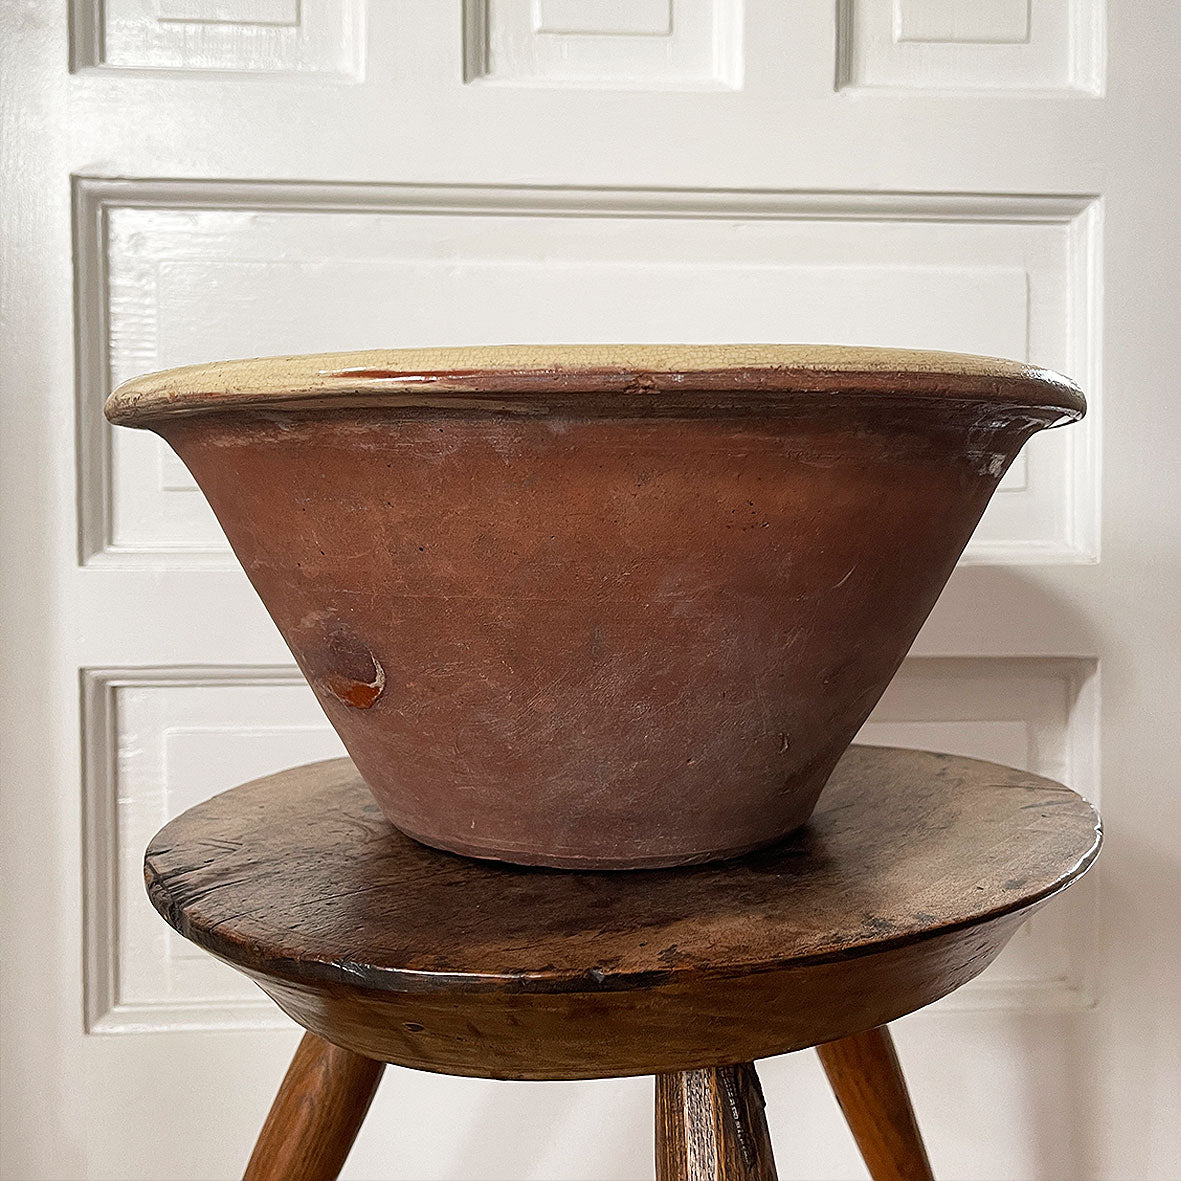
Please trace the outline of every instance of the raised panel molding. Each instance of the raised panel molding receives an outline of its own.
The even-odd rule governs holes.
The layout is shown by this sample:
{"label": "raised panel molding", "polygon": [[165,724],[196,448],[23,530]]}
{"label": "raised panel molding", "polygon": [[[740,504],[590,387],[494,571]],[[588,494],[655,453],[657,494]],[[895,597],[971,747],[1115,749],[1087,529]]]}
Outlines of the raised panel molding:
{"label": "raised panel molding", "polygon": [[743,83],[743,0],[464,0],[464,75],[467,82],[523,86],[564,86],[637,89],[738,89]]}
{"label": "raised panel molding", "polygon": [[[243,977],[178,937],[152,910],[142,886],[142,852],[152,835],[172,816],[217,792],[280,768],[344,753],[306,685],[294,667],[89,669],[82,674],[85,769],[85,986],[87,1030],[94,1033],[285,1027],[288,1020]],[[910,658],[858,738],[863,741],[921,747],[996,759],[1058,778],[1096,800],[1097,672],[1091,660],[1026,658]],[[1089,879],[1032,920],[988,972],[940,1004],[943,1009],[1071,1009],[1092,1003],[1088,971],[1095,924],[1095,890]]]}
{"label": "raised panel molding", "polygon": [[540,34],[645,35],[666,36],[672,32],[673,0],[589,0],[535,0],[533,23],[534,31]]}
{"label": "raised panel molding", "polygon": [[1036,436],[999,490],[963,558],[970,564],[1075,563],[1095,560],[1098,530],[1099,308],[1101,203],[1087,196],[661,190],[108,180],[78,178],[75,183],[77,307],[90,310],[77,324],[81,560],[84,564],[183,569],[235,567],[219,528],[184,468],[152,433],[109,429],[100,408],[113,384],[145,371],[224,357],[384,346],[633,340],[693,342],[806,340],[951,349],[1028,359],[1068,373],[1084,386],[1092,409],[1082,424]]}
{"label": "raised panel molding", "polygon": [[82,673],[84,743],[85,1005],[87,1031],[95,1033],[159,1030],[289,1027],[290,1023],[247,979],[178,936],[153,911],[142,885],[142,855],[151,836],[171,817],[206,798],[239,783],[296,764],[345,753],[302,676],[293,667],[89,669]]}
{"label": "raised panel molding", "polygon": [[899,42],[959,43],[966,44],[1024,44],[1030,40],[1030,12],[1032,0],[894,0],[894,22],[895,40]]}
{"label": "raised panel molding", "polygon": [[[914,657],[907,659],[858,736],[858,742],[934,750],[1017,766],[1066,784],[1098,805],[1098,670],[1095,660],[1080,658]],[[1096,944],[1097,890],[1093,874],[1026,923],[995,962],[982,975],[935,1005],[932,1011],[986,1010],[1070,1010],[1089,1007],[1095,1000],[1091,967]]]}
{"label": "raised panel molding", "polygon": [[942,91],[1067,91],[1095,95],[1103,94],[1106,50],[1106,0],[837,0],[837,86]]}
{"label": "raised panel molding", "polygon": [[72,0],[72,69],[77,72],[99,69],[166,71],[212,71],[272,75],[310,75],[359,82],[364,76],[365,0]]}
{"label": "raised panel molding", "polygon": [[297,26],[301,19],[302,0],[156,0],[156,17],[158,21],[192,24],[213,24]]}

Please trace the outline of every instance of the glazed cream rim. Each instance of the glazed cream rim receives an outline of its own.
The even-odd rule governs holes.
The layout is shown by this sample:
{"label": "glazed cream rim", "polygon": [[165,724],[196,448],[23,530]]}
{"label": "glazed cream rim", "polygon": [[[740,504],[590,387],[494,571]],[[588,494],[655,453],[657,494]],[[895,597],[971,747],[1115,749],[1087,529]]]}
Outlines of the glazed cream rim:
{"label": "glazed cream rim", "polygon": [[370,350],[222,361],[153,372],[123,383],[108,398],[104,412],[112,422],[136,426],[161,416],[221,409],[320,407],[364,403],[434,406],[466,403],[465,393],[512,404],[539,398],[698,393],[788,394],[814,392],[841,392],[931,398],[961,397],[1008,406],[1060,411],[1063,421],[1082,417],[1086,403],[1078,386],[1058,373],[1027,363],[977,355],[921,350],[823,345],[750,344],[746,345],[522,345]]}

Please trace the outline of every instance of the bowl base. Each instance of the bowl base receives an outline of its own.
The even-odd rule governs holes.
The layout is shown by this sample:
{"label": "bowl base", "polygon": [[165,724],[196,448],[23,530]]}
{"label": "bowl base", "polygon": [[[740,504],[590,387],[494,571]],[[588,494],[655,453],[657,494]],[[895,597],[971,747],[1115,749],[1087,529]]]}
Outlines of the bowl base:
{"label": "bowl base", "polygon": [[598,872],[663,869],[698,866],[703,864],[734,859],[778,844],[791,837],[806,823],[813,810],[809,807],[808,814],[792,823],[790,827],[764,839],[731,848],[677,853],[624,856],[582,855],[508,849],[440,839],[415,832],[399,824],[393,825],[407,836],[421,844],[447,853],[475,859],[527,867]]}

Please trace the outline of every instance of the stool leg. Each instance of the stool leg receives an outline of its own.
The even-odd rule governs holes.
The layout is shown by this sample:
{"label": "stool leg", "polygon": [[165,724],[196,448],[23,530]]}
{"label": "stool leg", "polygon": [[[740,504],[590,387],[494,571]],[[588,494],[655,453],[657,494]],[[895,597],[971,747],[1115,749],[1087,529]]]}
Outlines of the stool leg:
{"label": "stool leg", "polygon": [[303,1036],[259,1136],[244,1175],[244,1181],[335,1181],[346,1159],[367,1112],[386,1064],[366,1058],[331,1044],[308,1032]]}
{"label": "stool leg", "polygon": [[656,1075],[656,1181],[776,1181],[776,1171],[764,1111],[764,1098],[753,1063]]}
{"label": "stool leg", "polygon": [[817,1051],[834,1092],[860,1150],[873,1181],[934,1181],[931,1169],[890,1033],[885,1025],[817,1047]]}

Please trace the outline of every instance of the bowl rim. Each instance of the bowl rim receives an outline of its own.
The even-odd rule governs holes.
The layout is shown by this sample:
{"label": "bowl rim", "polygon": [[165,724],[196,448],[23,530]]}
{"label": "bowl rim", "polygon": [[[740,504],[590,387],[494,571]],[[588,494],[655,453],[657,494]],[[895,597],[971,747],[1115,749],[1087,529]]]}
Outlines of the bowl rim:
{"label": "bowl rim", "polygon": [[980,355],[926,350],[835,345],[742,344],[736,345],[512,345],[382,349],[241,359],[185,366],[146,374],[120,384],[105,402],[106,418],[120,425],[144,426],[159,418],[221,410],[337,409],[364,406],[545,411],[555,405],[574,410],[663,408],[742,405],[749,410],[769,409],[806,394],[847,394],[889,399],[959,401],[1035,412],[1050,425],[1082,418],[1087,406],[1080,388],[1063,375],[1030,363]]}

